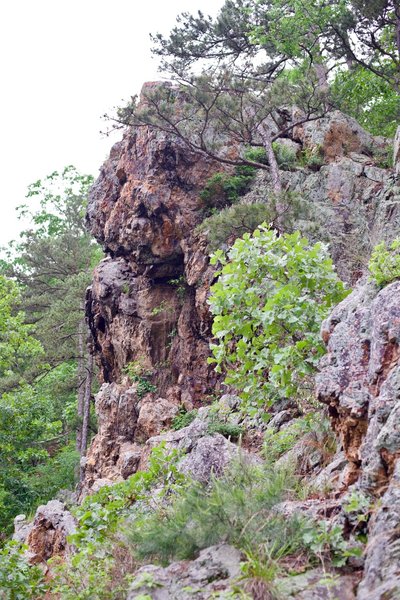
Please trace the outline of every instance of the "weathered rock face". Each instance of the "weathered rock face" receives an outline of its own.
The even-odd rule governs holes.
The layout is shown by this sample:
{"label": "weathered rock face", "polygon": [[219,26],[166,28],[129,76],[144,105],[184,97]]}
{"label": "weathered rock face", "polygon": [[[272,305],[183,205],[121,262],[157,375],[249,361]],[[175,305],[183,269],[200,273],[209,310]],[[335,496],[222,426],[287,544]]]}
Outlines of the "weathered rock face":
{"label": "weathered rock face", "polygon": [[[143,443],[146,439],[159,433],[169,424],[180,402],[188,406],[215,392],[217,381],[214,371],[207,363],[211,322],[205,299],[214,273],[208,263],[205,242],[193,235],[195,227],[202,219],[203,209],[199,194],[206,180],[221,167],[203,156],[192,152],[180,142],[169,140],[163,133],[141,128],[134,132],[128,131],[121,142],[115,145],[92,190],[87,216],[90,229],[109,255],[97,268],[87,299],[87,313],[102,379],[112,387],[103,387],[97,398],[96,405],[99,418],[99,432],[93,443],[87,459],[87,477],[92,482],[98,477],[115,479],[128,473],[135,459],[121,459],[121,454],[135,454],[136,449],[126,447],[138,440]],[[150,398],[140,403],[134,388],[124,376],[124,368],[132,362],[140,364],[140,372],[157,390],[156,396],[164,399],[156,402]]]}
{"label": "weathered rock face", "polygon": [[29,559],[31,563],[41,563],[54,556],[62,556],[70,550],[67,537],[75,532],[75,522],[71,513],[65,509],[64,505],[59,500],[52,500],[45,505],[39,506],[36,512],[33,522],[23,529],[17,526],[14,538],[28,545]]}
{"label": "weathered rock face", "polygon": [[145,574],[150,575],[155,584],[148,585],[144,584],[139,587],[135,582],[135,589],[129,593],[128,600],[146,596],[154,600],[191,600],[194,594],[200,600],[205,600],[211,598],[229,588],[232,583],[239,577],[241,555],[239,551],[232,547],[225,544],[201,550],[199,557],[193,561],[182,561],[173,563],[165,568],[153,565],[144,566],[135,574],[138,582],[141,576],[146,582]]}
{"label": "weathered rock face", "polygon": [[361,285],[339,305],[334,310],[322,326],[322,335],[327,344],[328,353],[322,362],[322,370],[317,379],[317,390],[320,400],[328,405],[334,428],[340,435],[349,464],[345,483],[350,484],[379,501],[369,525],[369,542],[367,547],[364,577],[359,587],[358,598],[364,600],[394,599],[400,596],[400,560],[397,530],[400,518],[400,494],[399,490],[400,462],[400,282],[396,281],[379,291],[372,282]]}
{"label": "weathered rock face", "polygon": [[[400,189],[391,169],[383,168],[379,159],[388,149],[387,139],[373,136],[362,129],[355,120],[335,110],[329,117],[297,126],[293,132],[293,139],[301,144],[304,152],[320,159],[321,164],[310,162],[309,166],[291,171],[281,171],[284,187],[297,194],[302,208],[294,228],[299,228],[313,241],[326,240],[340,277],[353,285],[363,272],[372,247],[382,239],[391,240],[400,229]],[[259,172],[256,182],[248,196],[248,202],[264,201],[270,187],[269,173]]]}
{"label": "weathered rock face", "polygon": [[[91,192],[87,218],[89,227],[108,255],[97,268],[87,298],[87,315],[104,386],[97,397],[96,404],[99,421],[99,431],[89,451],[86,464],[86,482],[89,487],[96,479],[115,480],[129,475],[137,466],[138,445],[167,428],[180,403],[189,408],[219,392],[219,380],[212,367],[207,364],[211,326],[207,297],[214,273],[208,262],[206,241],[193,231],[204,215],[200,192],[208,178],[224,167],[191,150],[179,140],[169,138],[163,133],[142,127],[126,132],[122,141],[114,146]],[[320,230],[314,236],[330,239],[340,275],[349,281],[357,279],[361,271],[378,206],[383,205],[375,199],[384,195],[387,208],[381,209],[381,230],[386,227],[388,210],[400,222],[400,214],[394,192],[383,185],[389,171],[377,167],[371,155],[386,142],[365,133],[353,120],[334,112],[330,117],[294,128],[291,140],[285,140],[296,150],[320,151],[326,164],[318,170],[299,168],[292,172],[282,172],[283,182],[306,199],[312,209],[309,221],[297,224],[306,231],[317,222]],[[136,385],[126,377],[126,367],[133,364],[140,367],[139,378],[145,378],[157,391],[139,401]],[[270,186],[268,173],[259,176],[253,190],[243,201],[268,201]]]}

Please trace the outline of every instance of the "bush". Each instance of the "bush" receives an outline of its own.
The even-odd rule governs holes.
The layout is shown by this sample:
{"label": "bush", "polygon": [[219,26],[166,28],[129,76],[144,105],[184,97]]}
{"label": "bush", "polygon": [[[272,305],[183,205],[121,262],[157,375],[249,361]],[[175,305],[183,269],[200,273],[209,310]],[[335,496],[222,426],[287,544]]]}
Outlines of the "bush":
{"label": "bush", "polygon": [[386,242],[382,242],[375,247],[372,253],[369,265],[369,269],[372,278],[379,286],[383,286],[395,280],[400,278],[400,238],[396,238],[387,248]]}
{"label": "bush", "polygon": [[307,167],[314,171],[318,171],[324,163],[324,159],[323,148],[319,146],[320,147],[308,148],[304,148],[301,153],[299,159],[299,164],[304,167]]}
{"label": "bush", "polygon": [[279,236],[264,224],[251,235],[247,234],[237,240],[227,254],[218,249],[212,256],[211,263],[221,265],[218,281],[212,286],[209,304],[214,317],[212,330],[215,341],[211,346],[213,357],[208,361],[215,364],[217,372],[226,371],[225,384],[236,388],[243,402],[243,408],[248,409],[253,406],[269,406],[279,398],[295,397],[299,399],[310,396],[310,376],[314,373],[325,348],[320,338],[320,326],[330,309],[348,294],[343,283],[338,279],[326,246],[320,242],[312,246],[298,233]]}
{"label": "bush", "polygon": [[123,600],[126,596],[134,566],[133,558],[123,538],[119,533],[124,527],[125,522],[132,512],[146,510],[157,501],[158,496],[149,492],[154,486],[162,490],[161,499],[167,496],[184,484],[184,476],[177,471],[176,465],[179,455],[176,451],[166,452],[164,446],[160,445],[152,450],[148,470],[138,472],[124,482],[102,488],[96,493],[87,497],[75,511],[75,516],[78,522],[77,531],[68,539],[75,546],[75,553],[65,561],[60,561],[56,557],[52,559],[52,570],[56,576],[50,582],[52,594],[63,600]]}
{"label": "bush", "polygon": [[383,78],[364,68],[358,67],[355,69],[338,71],[331,87],[332,99],[339,109],[355,118],[360,124],[374,135],[389,137],[394,137],[400,118],[400,102],[398,92]]}
{"label": "bush", "polygon": [[27,480],[29,486],[35,498],[35,505],[47,502],[56,496],[57,492],[62,489],[73,490],[77,482],[78,468],[80,455],[75,449],[74,445],[70,444],[62,449],[45,463],[37,467],[33,473]]}
{"label": "bush", "polygon": [[276,159],[279,167],[285,170],[291,170],[295,165],[297,160],[297,156],[296,151],[292,148],[284,144],[277,141],[272,144]]}
{"label": "bush", "polygon": [[243,195],[248,191],[250,184],[253,178],[253,174],[239,174],[231,175],[222,172],[214,175],[208,180],[204,188],[200,194],[200,197],[208,209],[220,209],[234,203]]}
{"label": "bush", "polygon": [[227,471],[220,479],[213,478],[207,489],[195,481],[180,489],[170,505],[143,515],[132,522],[128,536],[133,551],[139,558],[156,559],[166,564],[173,559],[186,559],[193,558],[199,550],[224,541],[248,552],[259,551],[266,546],[284,554],[295,552],[301,543],[302,528],[298,519],[289,519],[273,513],[271,509],[287,495],[292,482],[288,473],[275,471],[239,462]]}
{"label": "bush", "polygon": [[204,220],[198,227],[197,231],[205,233],[207,237],[209,250],[214,251],[227,243],[232,244],[234,239],[248,233],[252,233],[261,223],[266,222],[274,225],[279,217],[280,228],[287,232],[293,231],[295,223],[302,219],[309,219],[309,208],[303,200],[296,193],[284,192],[279,197],[270,193],[265,202],[261,202],[249,204],[239,204],[226,208]]}
{"label": "bush", "polygon": [[197,410],[187,411],[182,407],[172,421],[171,426],[172,430],[179,430],[191,424],[197,415]]}
{"label": "bush", "polygon": [[[224,208],[237,202],[239,198],[248,192],[251,184],[258,169],[247,164],[235,167],[233,175],[223,172],[216,173],[207,181],[205,186],[200,195],[207,209],[215,210]],[[244,159],[252,161],[267,164],[267,157],[264,148],[247,148],[244,153]]]}
{"label": "bush", "polygon": [[9,542],[0,551],[0,600],[23,600],[28,598],[35,599],[43,597],[47,588],[42,570],[38,566],[29,564],[26,555],[27,548],[15,542]]}
{"label": "bush", "polygon": [[263,203],[255,204],[238,204],[220,211],[204,220],[197,229],[200,232],[204,232],[207,236],[209,249],[213,251],[220,247],[223,244],[227,243],[231,236],[237,237],[242,235],[247,232],[253,232],[256,227],[263,221],[271,221],[272,213],[271,207]]}
{"label": "bush", "polygon": [[243,435],[244,431],[242,427],[236,424],[221,420],[215,415],[211,415],[209,424],[207,430],[207,432],[211,435],[218,433],[231,440],[236,441]]}

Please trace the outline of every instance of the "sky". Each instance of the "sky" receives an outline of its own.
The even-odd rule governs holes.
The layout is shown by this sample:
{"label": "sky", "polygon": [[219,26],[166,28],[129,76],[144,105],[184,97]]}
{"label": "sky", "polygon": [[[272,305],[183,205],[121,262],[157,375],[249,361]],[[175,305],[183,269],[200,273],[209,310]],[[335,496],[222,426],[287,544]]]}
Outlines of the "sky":
{"label": "sky", "polygon": [[25,195],[29,184],[69,164],[75,165],[80,172],[96,176],[112,145],[120,136],[108,138],[99,133],[107,127],[101,116],[139,91],[143,82],[162,78],[157,69],[157,60],[151,56],[149,33],[161,32],[167,34],[174,25],[176,16],[182,11],[195,12],[199,9],[208,14],[215,14],[224,0],[6,0],[0,3],[0,78],[2,90],[0,94],[0,188],[1,200],[0,223],[0,246],[6,246],[11,239],[17,238],[22,226],[17,219],[15,207],[26,202]]}

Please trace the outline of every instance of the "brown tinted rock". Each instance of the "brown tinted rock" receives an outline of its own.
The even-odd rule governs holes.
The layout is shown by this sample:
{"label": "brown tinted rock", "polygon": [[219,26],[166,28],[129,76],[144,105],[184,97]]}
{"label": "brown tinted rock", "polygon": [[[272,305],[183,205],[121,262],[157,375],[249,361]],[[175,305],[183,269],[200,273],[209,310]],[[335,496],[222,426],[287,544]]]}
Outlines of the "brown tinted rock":
{"label": "brown tinted rock", "polygon": [[91,487],[96,479],[120,480],[126,476],[126,466],[121,455],[134,441],[134,437],[139,411],[139,400],[136,394],[135,388],[125,386],[114,383],[107,383],[102,386],[95,400],[96,413],[98,418],[98,431],[92,441],[85,460],[85,475],[84,490],[85,494]]}
{"label": "brown tinted rock", "polygon": [[70,551],[70,548],[67,541],[67,537],[75,532],[76,527],[74,519],[71,513],[65,509],[63,504],[57,500],[52,500],[45,505],[39,506],[36,512],[31,529],[26,540],[29,552],[31,563],[38,563],[43,562],[54,556],[61,556]]}
{"label": "brown tinted rock", "polygon": [[159,434],[170,426],[173,419],[178,413],[179,409],[177,404],[163,398],[158,398],[154,401],[152,397],[145,397],[141,403],[135,434],[135,440],[139,442],[144,442],[148,439]]}
{"label": "brown tinted rock", "polygon": [[397,531],[400,515],[400,355],[400,282],[396,281],[379,290],[371,282],[361,285],[333,311],[322,327],[323,336],[327,343],[328,354],[322,361],[322,369],[317,378],[317,389],[320,400],[328,404],[334,428],[340,436],[349,465],[346,484],[355,483],[355,488],[375,499],[376,505],[369,527],[364,574],[358,593],[359,600],[389,600],[400,597],[400,558]]}

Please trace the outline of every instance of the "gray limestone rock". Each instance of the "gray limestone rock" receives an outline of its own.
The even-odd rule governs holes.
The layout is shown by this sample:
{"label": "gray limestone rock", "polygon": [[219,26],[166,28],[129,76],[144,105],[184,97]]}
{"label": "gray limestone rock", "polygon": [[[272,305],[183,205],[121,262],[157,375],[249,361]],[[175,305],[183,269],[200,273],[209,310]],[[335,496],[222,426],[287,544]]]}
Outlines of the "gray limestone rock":
{"label": "gray limestone rock", "polygon": [[[182,561],[173,563],[165,568],[153,565],[143,566],[137,573],[131,590],[128,595],[127,600],[134,600],[145,595],[153,600],[198,600],[207,600],[213,597],[218,592],[222,592],[228,588],[240,574],[240,565],[241,555],[239,551],[229,545],[221,544],[201,551],[199,557],[192,561]],[[145,585],[150,580],[151,584]],[[140,581],[144,582],[141,586]]]}

